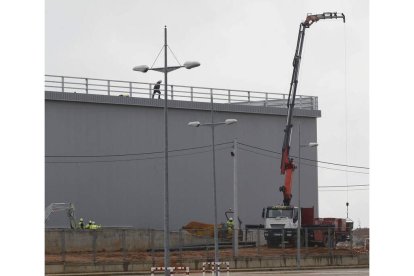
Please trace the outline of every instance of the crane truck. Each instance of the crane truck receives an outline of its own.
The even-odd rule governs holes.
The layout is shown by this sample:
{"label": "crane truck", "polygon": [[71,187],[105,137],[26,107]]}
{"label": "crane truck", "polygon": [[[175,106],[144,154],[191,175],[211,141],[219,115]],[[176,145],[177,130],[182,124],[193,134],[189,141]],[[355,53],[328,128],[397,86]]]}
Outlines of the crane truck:
{"label": "crane truck", "polygon": [[[331,12],[325,12],[321,14],[308,14],[305,20],[300,23],[296,47],[293,62],[293,70],[287,104],[287,119],[284,131],[284,135],[280,168],[281,174],[285,176],[284,181],[284,185],[278,189],[283,193],[283,204],[274,206],[270,206],[262,209],[262,216],[264,219],[265,236],[268,246],[272,247],[280,245],[282,242],[294,244],[297,237],[299,222],[299,215],[303,220],[302,225],[315,229],[318,227],[334,227],[335,235],[342,238],[347,235],[342,233],[347,231],[342,225],[347,226],[342,221],[334,218],[328,219],[315,219],[313,216],[313,207],[309,208],[300,208],[290,205],[292,197],[292,181],[293,173],[296,168],[293,158],[289,155],[292,130],[292,118],[294,110],[296,94],[304,40],[305,32],[312,24],[322,19],[342,19],[345,24],[345,16],[343,13]],[[314,230],[316,231],[307,231],[309,241],[321,243],[326,242],[326,231]]]}

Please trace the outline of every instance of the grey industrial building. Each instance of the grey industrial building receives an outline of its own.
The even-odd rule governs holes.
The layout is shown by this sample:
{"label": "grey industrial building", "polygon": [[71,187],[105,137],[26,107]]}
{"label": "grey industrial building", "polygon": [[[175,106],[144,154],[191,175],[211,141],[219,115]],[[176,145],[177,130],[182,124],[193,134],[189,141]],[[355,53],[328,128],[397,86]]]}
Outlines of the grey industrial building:
{"label": "grey industrial building", "polygon": [[[77,218],[92,219],[104,226],[128,226],[142,228],[163,229],[164,172],[164,116],[163,109],[164,101],[147,97],[133,97],[127,97],[109,93],[95,93],[87,89],[70,89],[61,87],[56,89],[45,88],[45,206],[54,202],[71,202],[75,205]],[[284,179],[280,172],[280,155],[274,152],[280,152],[286,120],[286,108],[281,105],[271,105],[269,101],[252,100],[247,101],[214,103],[215,122],[233,118],[239,120],[236,124],[216,127],[217,196],[219,222],[225,222],[224,212],[233,206],[233,158],[230,154],[235,137],[238,142],[238,191],[239,215],[244,224],[262,224],[261,211],[263,207],[282,203],[282,195],[279,189]],[[196,101],[191,93],[191,100],[173,98],[169,103],[169,156],[170,226],[173,231],[192,221],[214,223],[213,200],[211,129],[207,127],[194,128],[186,125],[190,121],[210,122],[211,105],[206,101]],[[317,118],[322,115],[315,102],[311,108],[297,108],[294,114],[291,155],[297,156],[299,143],[298,124],[300,119],[301,131],[301,144],[317,141]],[[317,167],[315,161],[302,161],[301,176],[301,205],[305,207],[315,206],[315,216],[318,211]],[[60,227],[68,225],[64,214],[52,214],[46,227]],[[317,148],[309,148],[301,152],[302,157],[317,161]],[[297,171],[294,179],[292,204],[298,205],[298,180]]]}

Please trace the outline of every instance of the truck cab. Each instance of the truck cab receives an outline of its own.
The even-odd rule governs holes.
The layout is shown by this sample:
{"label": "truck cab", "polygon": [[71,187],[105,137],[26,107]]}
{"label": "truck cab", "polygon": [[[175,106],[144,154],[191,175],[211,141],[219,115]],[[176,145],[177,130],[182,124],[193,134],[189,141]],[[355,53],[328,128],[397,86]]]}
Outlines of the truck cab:
{"label": "truck cab", "polygon": [[266,240],[269,247],[273,247],[281,245],[283,243],[294,243],[298,226],[298,220],[299,214],[298,207],[277,205],[278,206],[270,206],[266,208],[263,208],[262,215],[264,219],[264,226],[265,230],[264,235]]}

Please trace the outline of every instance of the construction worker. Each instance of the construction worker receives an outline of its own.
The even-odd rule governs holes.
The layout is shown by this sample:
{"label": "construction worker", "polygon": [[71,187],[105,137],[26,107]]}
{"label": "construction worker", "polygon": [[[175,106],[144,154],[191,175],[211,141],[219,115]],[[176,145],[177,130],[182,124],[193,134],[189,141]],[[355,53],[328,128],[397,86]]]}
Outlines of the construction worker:
{"label": "construction worker", "polygon": [[90,227],[91,230],[96,230],[96,225],[94,221],[92,221]]}
{"label": "construction worker", "polygon": [[160,80],[154,85],[152,98],[154,98],[155,94],[158,94],[158,99],[160,99],[161,92],[160,91],[160,85],[162,81]]}
{"label": "construction worker", "polygon": [[234,224],[233,219],[234,218],[230,217],[227,222],[226,224],[227,228],[227,232],[229,236],[231,236],[233,232]]}
{"label": "construction worker", "polygon": [[85,227],[85,229],[91,229],[92,223],[92,222],[90,219],[88,223]]}
{"label": "construction worker", "polygon": [[80,229],[84,229],[85,227],[83,220],[83,218],[80,218],[78,225]]}
{"label": "construction worker", "polygon": [[229,218],[226,223],[227,231],[226,237],[227,239],[231,239],[233,236],[233,231],[234,225],[233,218]]}
{"label": "construction worker", "polygon": [[91,230],[96,230],[101,228],[101,226],[96,224],[95,221],[92,221],[92,223],[90,227]]}

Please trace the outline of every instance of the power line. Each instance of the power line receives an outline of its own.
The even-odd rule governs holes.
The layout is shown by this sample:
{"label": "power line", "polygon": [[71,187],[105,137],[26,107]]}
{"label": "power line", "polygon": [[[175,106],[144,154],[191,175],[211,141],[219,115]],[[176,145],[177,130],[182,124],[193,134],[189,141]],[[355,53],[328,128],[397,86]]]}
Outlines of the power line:
{"label": "power line", "polygon": [[[301,157],[302,160],[305,160],[315,162],[322,163],[339,166],[356,168],[365,169],[369,169],[369,167],[356,166],[343,164],[330,162],[323,161],[311,159]],[[266,149],[259,147],[246,144],[239,142],[238,143],[240,144],[249,147],[264,151],[281,155],[281,153],[274,151]],[[292,157],[299,158],[296,156],[292,155]]]}
{"label": "power line", "polygon": [[[151,152],[132,153],[122,154],[115,154],[95,155],[45,155],[46,158],[61,158],[66,157],[70,158],[74,157],[79,158],[93,158],[108,157],[112,157],[133,156],[146,155],[159,154],[164,153],[164,151],[155,151]],[[205,148],[210,147],[212,147],[212,145],[204,145],[206,146],[201,146],[195,147],[185,148],[170,150],[167,152],[177,152],[189,150]],[[222,143],[217,143],[214,145],[218,146],[232,143],[234,142],[226,142]]]}
{"label": "power line", "polygon": [[361,174],[370,174],[366,172],[353,171],[340,169],[339,169],[327,167],[321,166],[310,164],[305,163],[301,163],[302,165],[316,167],[324,169],[339,171],[354,173]]}
{"label": "power line", "polygon": [[[92,158],[115,157],[135,156],[150,155],[154,155],[164,153],[164,151],[154,151],[150,152],[133,153],[119,154],[114,154],[92,155],[45,155],[46,158]],[[152,159],[163,158],[164,157],[146,157],[148,158],[143,158],[123,159],[119,160],[85,161],[48,161],[45,163],[96,163],[119,162],[141,160],[148,160]],[[368,174],[370,173],[363,172],[344,170],[316,165],[304,163],[301,164],[308,166],[312,166],[324,169],[364,174]],[[213,147],[210,145],[202,146],[185,148],[169,150],[170,153]],[[349,166],[341,164],[329,162],[320,161],[304,158],[300,158],[307,161],[309,161],[329,164],[341,166],[360,168],[365,168],[363,167],[353,166]],[[262,148],[238,142],[240,145],[267,152],[280,155],[280,153]],[[271,158],[281,160],[278,157],[246,149],[241,147],[240,149],[246,151]],[[216,142],[216,146],[219,146],[234,143],[230,141],[229,142],[217,143]]]}
{"label": "power line", "polygon": [[[370,174],[365,172],[352,171],[339,169],[326,167],[317,165],[309,164],[305,163],[301,163],[302,165],[307,166],[317,167],[323,169],[333,170],[338,171],[343,171],[352,173],[365,174]],[[264,156],[275,159],[280,160],[280,158],[273,156],[261,153],[260,153],[246,149],[245,149],[241,147],[240,146],[240,150],[251,152],[256,154]]]}
{"label": "power line", "polygon": [[369,191],[369,189],[350,189],[346,190],[318,190],[318,192],[347,192],[347,193],[355,191]]}
{"label": "power line", "polygon": [[[138,158],[126,159],[106,160],[101,160],[81,161],[47,161],[44,163],[53,164],[70,164],[77,163],[75,164],[92,163],[106,163],[121,162],[138,161],[145,160],[160,159],[164,158],[164,156],[160,156],[158,157],[154,157]],[[211,152],[210,148],[209,150],[200,151],[196,152],[180,154],[170,155],[169,158],[179,157],[193,155],[202,153]],[[216,151],[221,151],[226,149],[230,149],[232,147],[223,147],[225,148],[216,149]]]}
{"label": "power line", "polygon": [[352,185],[338,186],[340,185],[334,186],[335,185],[327,186],[320,186],[317,188],[332,188],[341,187],[339,188],[346,187],[366,187],[370,185],[368,184],[363,184],[359,185]]}

